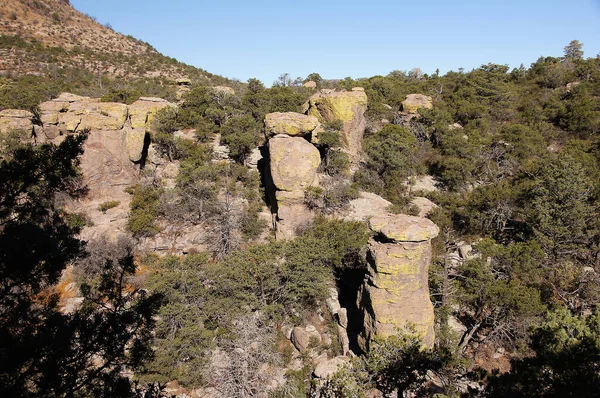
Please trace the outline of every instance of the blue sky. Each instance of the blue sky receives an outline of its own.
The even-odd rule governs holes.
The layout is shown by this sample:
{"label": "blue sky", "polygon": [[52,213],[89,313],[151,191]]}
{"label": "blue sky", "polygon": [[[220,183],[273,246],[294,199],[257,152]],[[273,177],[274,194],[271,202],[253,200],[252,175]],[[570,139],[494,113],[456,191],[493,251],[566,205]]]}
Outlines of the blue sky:
{"label": "blue sky", "polygon": [[427,73],[433,73],[438,67],[442,73],[460,68],[468,70],[489,62],[518,66],[522,63],[527,67],[540,56],[562,56],[564,46],[574,39],[584,42],[585,57],[593,57],[600,53],[600,0],[478,0],[452,1],[430,0],[393,1],[375,0],[277,0],[212,0],[71,0],[71,4],[80,11],[95,16],[100,23],[110,23],[115,30],[148,42],[164,54],[219,75],[244,81],[254,76],[269,85],[282,73],[304,77],[315,71],[325,78],[364,77],[386,74],[393,70],[409,70],[417,66]]}

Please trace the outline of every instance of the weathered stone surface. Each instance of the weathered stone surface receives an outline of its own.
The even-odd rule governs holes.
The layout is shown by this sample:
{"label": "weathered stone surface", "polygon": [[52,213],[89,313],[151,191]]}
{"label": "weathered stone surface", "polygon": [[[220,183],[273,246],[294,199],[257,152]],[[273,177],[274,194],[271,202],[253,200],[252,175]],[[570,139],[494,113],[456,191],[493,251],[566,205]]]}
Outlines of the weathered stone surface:
{"label": "weathered stone surface", "polygon": [[300,327],[296,327],[292,330],[291,337],[291,341],[297,349],[301,352],[305,352],[309,347],[311,343],[311,340],[318,344],[322,341],[320,335],[312,325],[310,325],[305,328]]}
{"label": "weathered stone surface", "polygon": [[263,158],[260,148],[254,148],[250,153],[245,159],[245,166],[253,170],[257,170],[258,168],[259,163]]}
{"label": "weathered stone surface", "polygon": [[320,92],[310,97],[309,101],[303,106],[307,114],[317,117],[320,122],[328,122],[343,121],[343,126],[341,133],[343,148],[351,155],[356,156],[361,150],[364,131],[366,124],[364,114],[367,108],[367,97],[364,91],[341,92],[329,90],[321,90]]}
{"label": "weathered stone surface", "polygon": [[276,112],[267,114],[265,118],[266,135],[273,136],[280,134],[285,134],[291,136],[305,135],[312,132],[320,124],[317,118],[313,116],[309,116],[293,112]]}
{"label": "weathered stone surface", "polygon": [[370,218],[369,224],[372,230],[381,234],[384,239],[371,239],[369,246],[369,263],[367,279],[359,291],[357,305],[364,315],[364,329],[359,337],[359,343],[363,349],[367,350],[372,337],[376,335],[385,337],[396,333],[398,329],[412,329],[422,339],[424,346],[432,347],[434,340],[434,316],[433,307],[429,297],[428,282],[428,271],[432,256],[432,252],[430,240],[439,233],[438,227],[429,220],[418,217],[383,213]]}
{"label": "weathered stone surface", "polygon": [[341,367],[348,363],[349,358],[344,356],[339,356],[334,358],[319,362],[315,368],[313,372],[315,377],[321,379],[325,379],[329,378]]}
{"label": "weathered stone surface", "polygon": [[[81,130],[88,128],[92,130],[121,130],[124,126],[128,111],[126,104],[114,103],[81,103],[81,105],[85,107],[79,128]],[[72,109],[73,105],[69,108]]]}
{"label": "weathered stone surface", "polygon": [[81,123],[82,118],[81,114],[72,113],[71,111],[66,113],[59,113],[59,127],[63,130],[70,132],[75,132],[78,128]]}
{"label": "weathered stone surface", "polygon": [[348,211],[344,218],[347,220],[362,221],[366,221],[374,216],[387,213],[388,207],[392,205],[392,203],[373,193],[367,192],[359,192],[359,198],[351,200],[348,207]]}
{"label": "weathered stone surface", "polygon": [[308,187],[317,183],[317,170],[320,164],[320,154],[316,147],[315,147],[304,139],[299,137],[275,137],[269,141],[270,167],[271,175],[275,186],[278,190],[285,191],[301,191]]}
{"label": "weathered stone surface", "polygon": [[414,197],[410,203],[411,205],[415,206],[419,209],[419,213],[418,216],[421,217],[425,217],[432,211],[437,208],[438,208],[438,206],[430,200],[426,198],[422,197]]}
{"label": "weathered stone surface", "polygon": [[7,133],[14,130],[32,131],[33,128],[33,124],[31,119],[33,116],[32,112],[21,110],[7,109],[0,111],[0,133]]}
{"label": "weathered stone surface", "polygon": [[402,101],[402,108],[404,112],[413,114],[417,113],[419,108],[432,109],[433,105],[432,98],[428,96],[421,94],[408,94],[406,100]]}
{"label": "weathered stone surface", "polygon": [[143,128],[147,131],[151,131],[153,118],[159,110],[174,105],[163,99],[150,97],[143,97],[136,101],[129,106],[129,118],[131,123],[131,127],[135,129],[139,128]]}
{"label": "weathered stone surface", "polygon": [[303,84],[304,87],[311,88],[315,88],[317,87],[317,83],[311,80],[312,81],[308,81]]}
{"label": "weathered stone surface", "polygon": [[288,198],[289,202],[281,201],[280,193],[287,193],[285,192],[278,192],[278,205],[276,229],[276,237],[278,240],[287,239],[292,239],[297,236],[297,230],[309,224],[314,219],[314,215],[301,201],[301,199],[297,201],[293,201]]}
{"label": "weathered stone surface", "polygon": [[414,176],[409,179],[411,180],[406,182],[406,186],[409,187],[412,192],[421,192],[426,193],[438,191],[437,182],[433,176],[427,175],[420,176]]}
{"label": "weathered stone surface", "polygon": [[135,129],[128,129],[126,137],[127,150],[129,155],[129,159],[134,162],[139,162],[142,158],[144,148],[146,132],[144,128],[139,128]]}
{"label": "weathered stone surface", "polygon": [[383,214],[370,218],[369,225],[372,230],[385,236],[385,238],[395,242],[421,242],[428,241],[439,234],[439,228],[431,221],[424,218],[400,214]]}

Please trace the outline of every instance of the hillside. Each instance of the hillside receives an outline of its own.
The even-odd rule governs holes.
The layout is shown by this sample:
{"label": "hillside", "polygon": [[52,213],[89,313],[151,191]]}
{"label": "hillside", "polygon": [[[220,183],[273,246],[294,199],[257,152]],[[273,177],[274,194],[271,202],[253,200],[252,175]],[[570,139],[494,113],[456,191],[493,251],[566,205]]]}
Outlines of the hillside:
{"label": "hillside", "polygon": [[[70,91],[81,95],[102,96],[113,90],[135,89],[144,95],[158,95],[171,98],[175,92],[171,89],[178,78],[189,78],[193,83],[231,85],[232,81],[185,64],[159,53],[149,44],[114,31],[110,26],[101,25],[91,16],[85,15],[74,9],[67,0],[5,0],[0,11],[0,74],[27,86],[54,85],[61,83],[61,87],[22,103],[7,104],[3,107],[31,107],[34,103],[58,95],[59,91]],[[4,91],[7,85],[5,81],[0,87]],[[24,91],[16,88],[15,92]]]}
{"label": "hillside", "polygon": [[255,78],[242,85],[164,57],[147,44],[119,34],[74,10],[66,1],[8,1],[2,11],[0,105],[0,397],[28,397],[218,398],[337,397],[595,397],[600,383],[600,57],[584,58],[583,43],[573,39],[560,57],[541,57],[527,68],[488,63],[469,71],[428,74],[394,71],[384,76],[327,81],[317,73],[292,81],[286,73],[269,89]]}

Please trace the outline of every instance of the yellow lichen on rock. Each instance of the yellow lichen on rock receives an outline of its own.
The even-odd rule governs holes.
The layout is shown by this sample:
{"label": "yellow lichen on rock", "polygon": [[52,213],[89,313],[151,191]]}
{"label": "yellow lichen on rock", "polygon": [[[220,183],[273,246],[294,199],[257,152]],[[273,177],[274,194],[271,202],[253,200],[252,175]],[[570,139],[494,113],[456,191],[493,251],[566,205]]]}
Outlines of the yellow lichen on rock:
{"label": "yellow lichen on rock", "polygon": [[265,126],[267,135],[272,136],[280,134],[284,134],[290,136],[296,136],[309,134],[319,126],[319,122],[317,118],[313,116],[309,116],[293,112],[276,112],[267,114],[265,118]]}

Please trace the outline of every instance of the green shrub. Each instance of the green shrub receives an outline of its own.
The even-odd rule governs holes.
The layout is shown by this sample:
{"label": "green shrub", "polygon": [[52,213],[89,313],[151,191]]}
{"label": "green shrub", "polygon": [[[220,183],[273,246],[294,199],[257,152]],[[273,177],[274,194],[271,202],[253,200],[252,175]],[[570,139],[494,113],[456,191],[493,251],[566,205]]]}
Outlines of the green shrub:
{"label": "green shrub", "polygon": [[127,225],[128,229],[134,237],[143,237],[152,236],[161,231],[156,224],[156,219],[158,215],[157,209],[160,196],[160,190],[154,187],[148,186],[138,186],[129,187],[127,191],[134,196],[130,205],[130,213]]}
{"label": "green shrub", "polygon": [[98,210],[102,212],[102,213],[106,213],[107,210],[117,207],[120,203],[120,201],[107,201],[102,203],[98,206]]}

